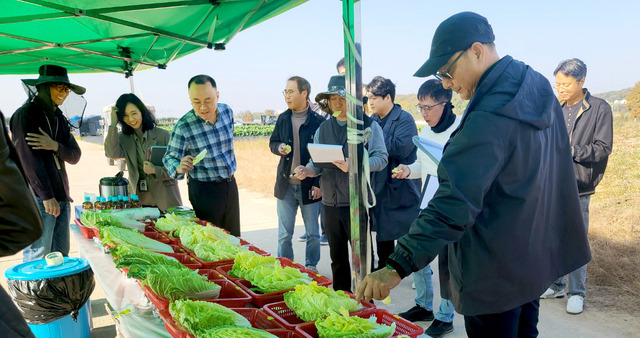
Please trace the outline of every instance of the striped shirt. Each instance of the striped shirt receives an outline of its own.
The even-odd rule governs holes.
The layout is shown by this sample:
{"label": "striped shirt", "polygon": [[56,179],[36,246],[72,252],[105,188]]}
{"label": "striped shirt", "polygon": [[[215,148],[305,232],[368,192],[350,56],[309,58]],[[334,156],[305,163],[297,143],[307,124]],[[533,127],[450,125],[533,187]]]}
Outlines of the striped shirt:
{"label": "striped shirt", "polygon": [[216,123],[212,124],[202,119],[192,110],[183,116],[174,126],[166,152],[163,158],[163,163],[170,177],[177,179],[183,179],[184,175],[176,172],[182,158],[188,155],[195,156],[205,149],[207,153],[204,159],[195,165],[193,170],[189,171],[189,176],[195,180],[208,182],[232,177],[237,168],[233,145],[233,129],[234,123],[233,112],[229,106],[218,102],[217,107],[218,117]]}

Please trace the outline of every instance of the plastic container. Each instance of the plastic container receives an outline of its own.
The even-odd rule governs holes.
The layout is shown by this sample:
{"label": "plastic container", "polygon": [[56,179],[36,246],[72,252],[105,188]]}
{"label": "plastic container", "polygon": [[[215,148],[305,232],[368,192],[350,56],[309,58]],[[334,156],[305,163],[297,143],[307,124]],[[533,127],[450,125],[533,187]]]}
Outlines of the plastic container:
{"label": "plastic container", "polygon": [[148,231],[150,232],[142,232],[143,235],[149,238],[165,244],[170,244],[171,242],[172,241],[161,233],[153,231]]}
{"label": "plastic container", "polygon": [[[243,308],[233,308],[232,310],[244,316],[254,328],[265,330],[279,337],[301,337],[294,335],[297,333],[285,329],[277,322],[259,309]],[[180,326],[172,317],[168,309],[158,311],[160,318],[164,321],[166,329],[173,338],[192,338],[194,336]]]}
{"label": "plastic container", "polygon": [[127,196],[123,196],[123,209],[129,209],[130,207],[129,197]]}
{"label": "plastic container", "polygon": [[37,260],[16,265],[6,270],[5,275],[8,280],[8,291],[27,322],[29,327],[36,337],[40,338],[49,337],[55,338],[70,337],[90,337],[92,321],[89,298],[95,286],[94,278],[88,261],[82,258],[63,257],[60,265],[49,265],[45,259]]}
{"label": "plastic container", "polygon": [[[285,328],[293,330],[298,325],[308,323],[313,323],[314,321],[305,322],[297,316],[295,312],[287,306],[285,301],[278,302],[264,305],[263,310],[278,320]],[[375,305],[369,302],[361,301],[361,309],[350,313],[354,315],[360,314],[367,311],[371,311],[376,309]],[[353,300],[356,297],[353,294],[347,293]]]}
{"label": "plastic container", "polygon": [[98,230],[94,228],[92,228],[86,227],[82,224],[80,219],[75,219],[75,222],[78,227],[83,235],[88,239],[91,239],[95,237],[99,237]]}
{"label": "plastic container", "polygon": [[135,194],[131,194],[130,197],[130,208],[140,208],[141,206],[138,196]]}
{"label": "plastic container", "polygon": [[[366,319],[374,315],[376,316],[376,322],[379,324],[391,325],[392,323],[396,323],[396,329],[392,337],[396,337],[404,335],[414,338],[424,333],[424,329],[423,328],[385,310],[381,309],[375,309],[377,310],[365,311],[355,315]],[[311,322],[299,325],[294,329],[306,337],[310,337],[314,338],[318,337],[317,329],[314,322]]]}
{"label": "plastic container", "polygon": [[84,198],[84,202],[82,204],[82,210],[90,211],[94,211],[94,207],[92,202],[91,201],[90,196],[89,198],[88,196]]}
{"label": "plastic container", "polygon": [[[221,286],[219,298],[215,299],[199,299],[202,300],[217,303],[223,306],[236,308],[240,308],[244,307],[251,302],[251,297],[248,295],[236,285],[226,280],[221,280],[209,280]],[[160,310],[168,309],[169,304],[169,300],[154,293],[148,286],[144,286],[142,289],[152,303]]]}
{"label": "plastic container", "polygon": [[161,253],[161,254],[175,258],[182,264],[188,268],[189,268],[193,270],[197,270],[202,268],[202,265],[200,261],[196,258],[186,253],[172,253],[158,252]]}

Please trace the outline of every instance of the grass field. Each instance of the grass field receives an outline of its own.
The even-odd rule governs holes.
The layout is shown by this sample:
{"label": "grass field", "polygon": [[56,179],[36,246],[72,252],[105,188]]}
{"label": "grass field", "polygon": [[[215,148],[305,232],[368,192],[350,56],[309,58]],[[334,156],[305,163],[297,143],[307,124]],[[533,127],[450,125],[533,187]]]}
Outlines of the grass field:
{"label": "grass field", "polygon": [[[587,304],[598,308],[622,310],[634,314],[640,315],[640,121],[615,117],[614,122],[614,146],[604,178],[591,198],[589,235],[593,258],[588,266],[587,289]],[[239,138],[234,142],[238,164],[237,180],[240,187],[272,196],[279,157],[271,153],[268,147],[268,138]]]}
{"label": "grass field", "polygon": [[621,309],[640,316],[640,122],[629,119],[614,118],[614,142],[613,149],[604,178],[597,188],[596,194],[592,196],[590,208],[590,223],[589,236],[593,257],[587,268],[587,301],[593,302],[597,307]]}

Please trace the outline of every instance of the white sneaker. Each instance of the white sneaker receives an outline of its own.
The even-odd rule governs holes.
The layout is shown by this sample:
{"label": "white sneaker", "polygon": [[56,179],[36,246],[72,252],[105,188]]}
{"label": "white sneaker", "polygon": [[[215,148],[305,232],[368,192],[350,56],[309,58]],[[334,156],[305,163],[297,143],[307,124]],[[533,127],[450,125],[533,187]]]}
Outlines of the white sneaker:
{"label": "white sneaker", "polygon": [[562,290],[556,291],[551,288],[549,288],[539,297],[542,299],[558,298],[562,298],[566,295],[565,294],[564,290]]}
{"label": "white sneaker", "polygon": [[583,308],[584,300],[583,296],[577,295],[571,295],[573,296],[569,296],[566,309],[567,313],[574,314],[579,314],[583,312]]}

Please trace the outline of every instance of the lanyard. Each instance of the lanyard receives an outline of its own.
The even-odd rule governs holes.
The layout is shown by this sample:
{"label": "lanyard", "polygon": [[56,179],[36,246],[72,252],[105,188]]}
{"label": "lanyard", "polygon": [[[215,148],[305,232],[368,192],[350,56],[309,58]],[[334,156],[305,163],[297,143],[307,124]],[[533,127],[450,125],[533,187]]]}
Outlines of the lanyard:
{"label": "lanyard", "polygon": [[[56,125],[56,129],[54,134],[54,132],[49,119],[48,118],[48,117],[45,112],[45,118],[50,129],[50,132],[53,133],[53,139],[56,140],[58,131],[59,124],[57,122]],[[58,157],[54,152],[53,155],[54,161],[58,170],[62,169],[61,168],[60,163]]]}

